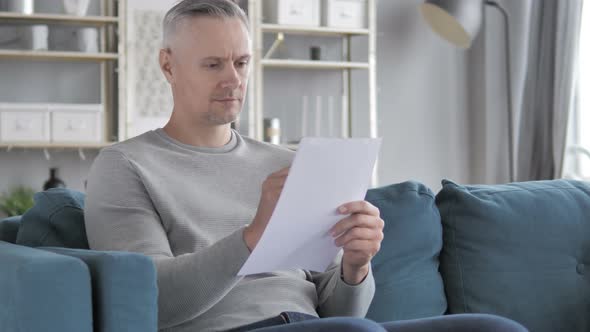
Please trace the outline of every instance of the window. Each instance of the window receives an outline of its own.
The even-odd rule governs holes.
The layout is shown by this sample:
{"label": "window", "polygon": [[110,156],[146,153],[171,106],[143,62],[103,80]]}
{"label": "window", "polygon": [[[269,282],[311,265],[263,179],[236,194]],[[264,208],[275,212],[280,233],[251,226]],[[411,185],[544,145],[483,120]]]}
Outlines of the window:
{"label": "window", "polygon": [[575,109],[573,111],[570,129],[570,144],[566,152],[566,159],[564,177],[571,178],[590,180],[590,2],[586,0],[583,4],[580,35],[578,61],[578,74]]}

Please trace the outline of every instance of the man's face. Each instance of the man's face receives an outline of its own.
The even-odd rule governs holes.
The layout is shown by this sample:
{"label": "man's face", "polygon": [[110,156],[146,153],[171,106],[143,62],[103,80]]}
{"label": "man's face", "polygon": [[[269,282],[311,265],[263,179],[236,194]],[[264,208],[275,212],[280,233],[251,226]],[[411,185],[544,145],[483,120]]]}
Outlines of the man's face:
{"label": "man's face", "polygon": [[220,125],[230,123],[236,119],[242,108],[247,86],[251,53],[249,35],[246,27],[239,18],[224,18],[199,17],[183,19],[178,25],[169,50],[164,56],[168,61],[161,62],[165,74],[173,89],[175,107],[178,111],[191,113],[185,115],[187,120],[206,125]]}

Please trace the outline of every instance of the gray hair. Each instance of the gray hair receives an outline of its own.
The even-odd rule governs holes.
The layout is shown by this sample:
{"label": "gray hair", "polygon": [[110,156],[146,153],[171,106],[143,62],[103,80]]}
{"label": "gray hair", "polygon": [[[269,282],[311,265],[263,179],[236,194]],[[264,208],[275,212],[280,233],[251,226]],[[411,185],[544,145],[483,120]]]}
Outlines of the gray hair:
{"label": "gray hair", "polygon": [[172,7],[165,15],[163,21],[163,47],[169,47],[169,42],[179,23],[186,18],[203,16],[204,17],[229,18],[239,18],[245,25],[247,29],[249,25],[248,19],[244,11],[237,5],[235,1],[227,0],[181,0]]}

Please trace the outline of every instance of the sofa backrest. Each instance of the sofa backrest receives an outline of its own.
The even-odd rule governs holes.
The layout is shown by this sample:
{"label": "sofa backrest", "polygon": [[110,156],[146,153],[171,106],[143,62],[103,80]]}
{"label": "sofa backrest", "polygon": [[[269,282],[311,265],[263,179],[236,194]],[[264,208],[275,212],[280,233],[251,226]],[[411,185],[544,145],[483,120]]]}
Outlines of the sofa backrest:
{"label": "sofa backrest", "polygon": [[429,188],[417,182],[411,181],[368,190],[366,199],[380,209],[381,217],[385,221],[384,234],[381,249],[371,262],[376,285],[376,292],[367,317],[382,322],[436,316],[444,314],[447,308],[442,279],[439,273],[439,253],[442,247],[442,230],[439,213],[435,204],[435,196]]}

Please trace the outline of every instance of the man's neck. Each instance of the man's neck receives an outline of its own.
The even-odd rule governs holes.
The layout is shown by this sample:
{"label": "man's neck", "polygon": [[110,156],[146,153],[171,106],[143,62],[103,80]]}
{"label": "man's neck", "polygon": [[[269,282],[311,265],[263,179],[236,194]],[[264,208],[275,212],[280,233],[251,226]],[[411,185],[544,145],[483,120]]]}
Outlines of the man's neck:
{"label": "man's neck", "polygon": [[231,124],[195,128],[188,123],[177,123],[171,119],[163,128],[166,134],[172,138],[184,144],[200,147],[217,148],[222,147],[230,141],[231,137]]}

